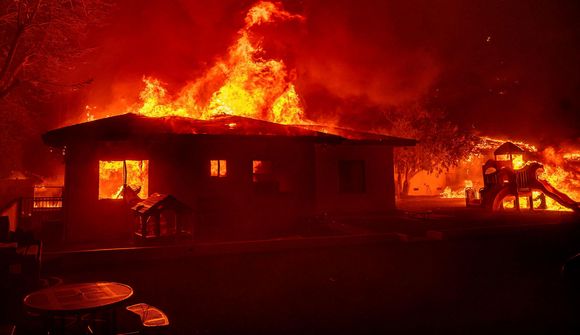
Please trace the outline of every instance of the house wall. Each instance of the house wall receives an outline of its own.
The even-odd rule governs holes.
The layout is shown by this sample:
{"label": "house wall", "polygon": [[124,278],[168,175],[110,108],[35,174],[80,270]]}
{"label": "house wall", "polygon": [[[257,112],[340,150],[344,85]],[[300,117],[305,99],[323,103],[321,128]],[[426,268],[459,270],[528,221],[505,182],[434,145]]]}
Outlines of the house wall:
{"label": "house wall", "polygon": [[[67,240],[80,241],[111,239],[125,239],[131,236],[134,228],[130,213],[122,200],[98,199],[98,160],[149,160],[149,193],[169,193],[192,208],[196,236],[203,238],[256,238],[279,234],[294,229],[302,217],[311,215],[314,210],[314,150],[312,142],[290,138],[274,138],[266,140],[257,138],[196,137],[173,136],[160,139],[138,139],[128,142],[77,143],[67,149],[65,181],[66,234]],[[280,191],[258,191],[252,180],[252,163],[254,159],[272,161],[274,178],[279,181]],[[224,178],[209,177],[209,159],[226,159],[228,175]]]}
{"label": "house wall", "polygon": [[[393,150],[392,146],[376,145],[362,145],[358,144],[344,145],[318,144],[316,148],[316,204],[318,213],[343,214],[350,214],[380,212],[387,212],[395,210],[395,193],[393,155]],[[338,166],[340,160],[361,160],[365,162],[365,193],[345,193],[339,191],[339,175]]]}
{"label": "house wall", "polygon": [[69,241],[84,241],[124,239],[130,237],[133,231],[132,218],[123,200],[98,199],[99,171],[99,160],[137,160],[149,158],[149,152],[144,148],[137,146],[131,142],[107,142],[87,143],[81,142],[69,145],[65,159],[65,186],[63,194],[63,202],[65,222],[65,239]]}
{"label": "house wall", "polygon": [[[245,136],[236,137],[204,136],[170,136],[162,138],[136,138],[130,141],[115,141],[92,143],[77,143],[67,148],[64,198],[67,241],[113,240],[130,238],[135,230],[131,212],[122,200],[98,199],[99,160],[149,160],[149,193],[170,193],[192,209],[192,224],[196,238],[214,239],[264,238],[299,231],[306,218],[318,213],[351,213],[387,212],[395,209],[392,147],[373,145],[344,145],[318,144],[299,138],[269,138]],[[365,160],[365,192],[353,194],[341,193],[338,184],[338,164],[339,160]],[[273,180],[278,183],[278,189],[258,188],[252,179],[252,160],[272,161]],[[227,161],[227,176],[223,178],[209,176],[211,159]]]}
{"label": "house wall", "polygon": [[[205,137],[199,136],[193,141],[183,141],[176,152],[154,150],[159,155],[151,164],[151,169],[155,171],[150,184],[151,189],[163,193],[170,193],[191,206],[195,214],[196,236],[204,238],[223,238],[266,237],[290,231],[301,221],[300,217],[310,215],[314,208],[314,150],[311,142],[292,138],[267,138],[241,137],[234,139],[223,137]],[[279,183],[279,191],[259,191],[252,180],[252,160],[265,160],[273,162],[273,178]],[[213,160],[227,160],[227,176],[223,178],[211,177],[209,161]]]}

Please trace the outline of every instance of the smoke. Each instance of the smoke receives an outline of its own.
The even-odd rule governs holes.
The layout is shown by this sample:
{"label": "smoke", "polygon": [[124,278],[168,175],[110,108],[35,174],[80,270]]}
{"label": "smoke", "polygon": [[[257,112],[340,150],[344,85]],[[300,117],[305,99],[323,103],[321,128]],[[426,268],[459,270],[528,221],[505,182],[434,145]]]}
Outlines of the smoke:
{"label": "smoke", "polygon": [[421,45],[410,45],[396,35],[396,29],[393,29],[392,12],[384,5],[374,5],[362,2],[358,7],[350,1],[312,1],[306,6],[307,28],[308,34],[302,47],[298,52],[297,63],[301,80],[306,91],[323,89],[342,99],[366,98],[370,104],[383,105],[395,105],[412,101],[427,92],[439,73],[439,67],[433,55]]}

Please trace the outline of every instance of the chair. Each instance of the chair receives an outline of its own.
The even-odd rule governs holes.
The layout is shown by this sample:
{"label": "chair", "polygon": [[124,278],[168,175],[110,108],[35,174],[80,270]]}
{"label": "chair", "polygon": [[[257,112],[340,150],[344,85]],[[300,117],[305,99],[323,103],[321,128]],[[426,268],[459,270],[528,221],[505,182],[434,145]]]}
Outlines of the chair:
{"label": "chair", "polygon": [[164,312],[157,308],[153,306],[149,305],[145,303],[139,303],[126,307],[126,310],[139,316],[141,321],[141,329],[139,333],[145,334],[158,333],[158,334],[165,330],[169,327],[169,320],[167,316]]}

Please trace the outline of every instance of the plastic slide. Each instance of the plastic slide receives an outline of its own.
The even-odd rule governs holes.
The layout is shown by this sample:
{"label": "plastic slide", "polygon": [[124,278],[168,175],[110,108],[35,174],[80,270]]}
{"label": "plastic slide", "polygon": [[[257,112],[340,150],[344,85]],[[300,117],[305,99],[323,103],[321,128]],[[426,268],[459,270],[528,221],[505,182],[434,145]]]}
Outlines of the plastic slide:
{"label": "plastic slide", "polygon": [[580,212],[580,203],[575,201],[565,194],[561,192],[556,189],[546,181],[537,179],[538,185],[538,189],[542,191],[545,195],[553,199],[561,205],[568,208],[572,209],[576,212]]}

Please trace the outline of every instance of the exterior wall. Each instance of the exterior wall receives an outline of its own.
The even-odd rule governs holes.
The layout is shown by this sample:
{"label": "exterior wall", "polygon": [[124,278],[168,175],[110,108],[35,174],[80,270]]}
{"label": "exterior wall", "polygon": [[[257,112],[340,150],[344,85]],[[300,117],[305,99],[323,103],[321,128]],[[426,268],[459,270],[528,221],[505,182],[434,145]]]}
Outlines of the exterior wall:
{"label": "exterior wall", "polygon": [[122,142],[104,142],[102,143],[78,143],[68,146],[65,161],[65,187],[63,197],[63,201],[65,220],[65,240],[70,241],[86,241],[123,239],[131,236],[133,229],[131,217],[123,200],[98,200],[99,171],[99,160],[147,159],[150,157],[148,151],[143,149],[135,150],[133,143]]}
{"label": "exterior wall", "polygon": [[[337,145],[321,144],[316,146],[316,166],[317,212],[333,214],[354,214],[387,212],[395,210],[395,192],[393,156],[393,150],[392,146],[376,145],[360,145],[355,144],[347,145]],[[344,193],[339,191],[339,178],[338,165],[340,160],[361,160],[365,162],[365,193]]]}
{"label": "exterior wall", "polygon": [[[233,238],[274,236],[294,229],[302,217],[312,215],[314,204],[314,151],[312,142],[289,138],[273,138],[266,140],[258,138],[240,138],[235,140],[217,137],[200,137],[194,143],[184,144],[183,152],[192,152],[190,159],[182,159],[181,175],[187,177],[186,187],[174,185],[171,193],[191,205],[196,215],[196,234],[203,238]],[[252,160],[266,160],[272,162],[273,178],[279,182],[279,191],[259,191],[252,180]],[[209,161],[213,160],[227,160],[227,176],[223,178],[210,177]],[[154,160],[167,172],[175,169],[174,158],[180,155],[168,153],[165,158]],[[169,187],[174,182],[163,180],[169,173],[160,173],[150,186],[164,191],[164,187]]]}
{"label": "exterior wall", "polygon": [[[200,136],[168,136],[162,138],[138,139],[122,142],[77,143],[67,147],[64,198],[66,228],[66,240],[71,241],[87,241],[125,239],[130,238],[135,230],[132,215],[123,200],[98,200],[99,160],[149,160],[149,193],[170,193],[191,208],[195,237],[205,239],[233,239],[269,237],[299,231],[306,218],[318,213],[357,214],[395,210],[392,146],[316,144],[310,140],[295,138],[280,138]],[[338,164],[339,160],[365,160],[365,192],[358,194],[339,193],[338,180]],[[253,181],[252,160],[272,161],[273,179],[278,182],[279,189],[259,189]],[[219,178],[210,176],[210,160],[227,160],[227,177]]]}
{"label": "exterior wall", "polygon": [[[149,193],[169,193],[192,208],[196,235],[203,238],[243,238],[275,235],[294,229],[300,218],[311,215],[314,210],[314,143],[298,139],[274,138],[267,140],[255,138],[195,137],[174,136],[169,138],[150,140],[143,139],[130,142],[108,142],[92,144],[76,144],[67,149],[65,181],[66,235],[68,241],[79,241],[125,239],[131,236],[134,228],[130,212],[122,200],[98,200],[98,160],[149,160]],[[257,191],[252,180],[252,163],[253,159],[272,161],[274,174],[280,185],[280,192]],[[228,175],[224,178],[209,177],[209,159],[226,159]]]}

